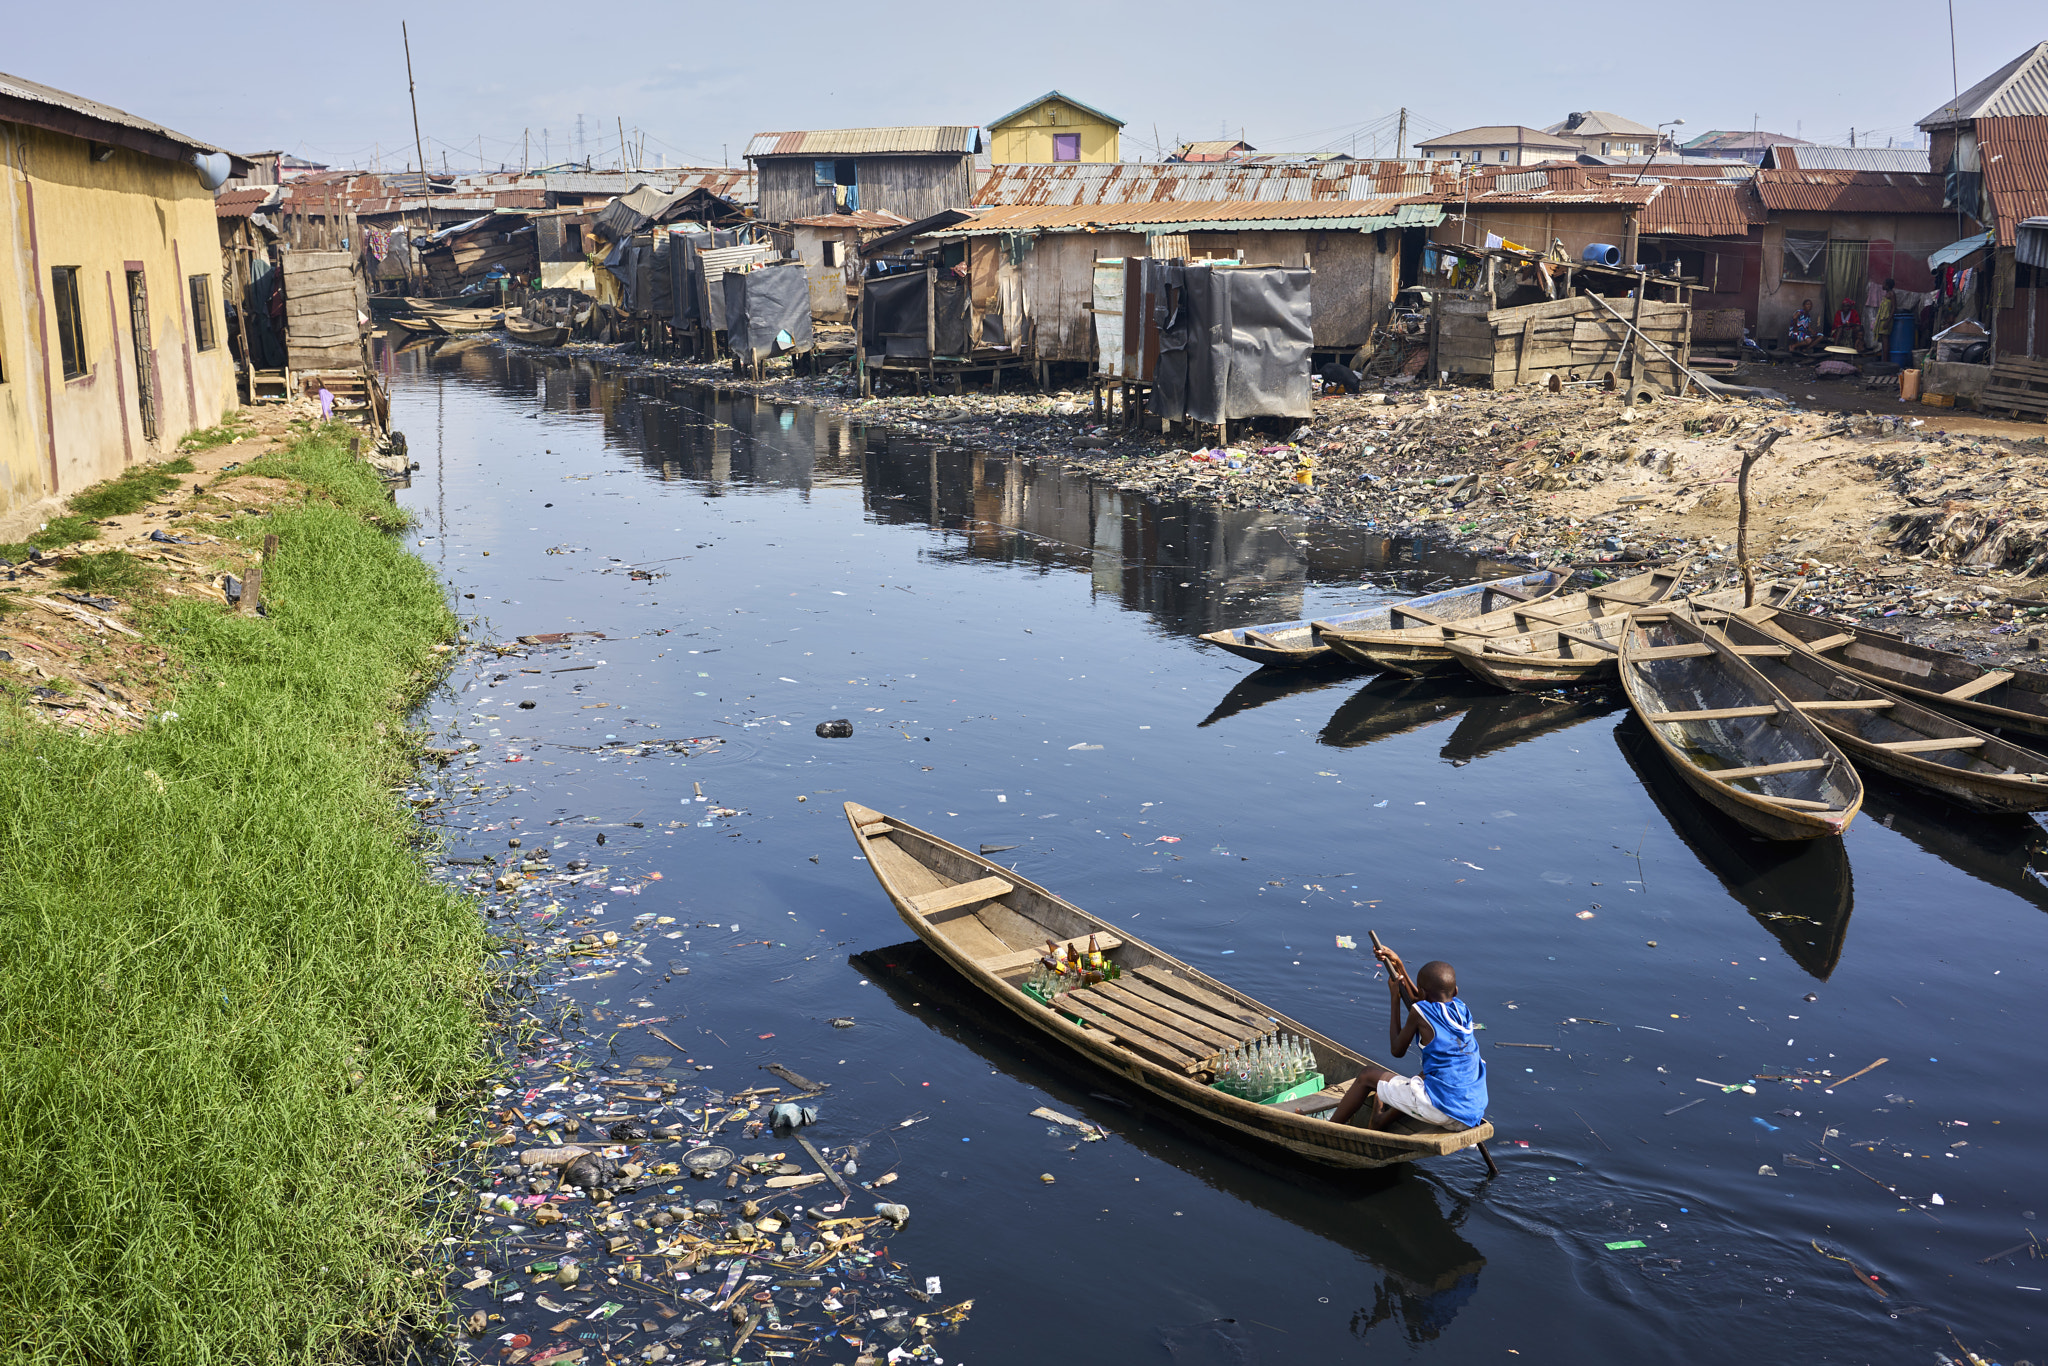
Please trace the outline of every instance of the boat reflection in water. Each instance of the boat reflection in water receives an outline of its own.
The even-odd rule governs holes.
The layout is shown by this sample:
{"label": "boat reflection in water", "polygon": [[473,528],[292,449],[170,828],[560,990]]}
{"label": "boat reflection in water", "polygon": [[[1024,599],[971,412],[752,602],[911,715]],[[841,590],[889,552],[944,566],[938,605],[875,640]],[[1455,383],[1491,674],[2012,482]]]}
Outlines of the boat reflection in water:
{"label": "boat reflection in water", "polygon": [[1466,711],[1482,701],[1500,696],[1498,691],[1465,675],[1417,677],[1390,674],[1377,677],[1340,706],[1318,736],[1319,743],[1330,747],[1351,748],[1410,731]]}
{"label": "boat reflection in water", "polygon": [[[850,961],[901,1010],[902,1014],[978,1055],[989,1067],[1047,1095],[1053,1106],[1099,1124],[1149,1157],[1182,1170],[1212,1187],[1363,1257],[1380,1275],[1370,1295],[1351,1315],[1352,1332],[1362,1337],[1381,1324],[1395,1323],[1411,1344],[1439,1336],[1475,1296],[1486,1257],[1460,1234],[1471,1202],[1411,1163],[1392,1169],[1344,1173],[1293,1163],[1241,1146],[1228,1129],[1182,1111],[1157,1109],[1136,1089],[1068,1052],[1045,1050],[918,940],[851,956]],[[1189,1359],[1243,1360],[1246,1343],[1233,1344],[1235,1325],[1219,1321],[1171,1333],[1185,1338]]]}
{"label": "boat reflection in water", "polygon": [[1244,677],[1235,684],[1198,727],[1205,727],[1272,702],[1343,684],[1355,683],[1359,676],[1358,668],[1348,663],[1287,669],[1260,669]]}
{"label": "boat reflection in water", "polygon": [[1721,882],[1730,895],[1772,934],[1787,954],[1808,974],[1825,982],[1840,961],[1853,902],[1851,870],[1845,847],[1838,837],[1791,842],[1765,840],[1703,802],[1672,770],[1639,719],[1632,715],[1613,731],[1622,753],[1677,836]]}
{"label": "boat reflection in water", "polygon": [[2048,910],[2048,835],[2036,819],[2026,816],[1990,816],[1968,812],[1893,782],[1873,783],[1866,792],[1866,811],[1883,826],[1906,837],[1911,843],[1974,878],[2019,897],[2041,909]]}
{"label": "boat reflection in water", "polygon": [[1458,766],[1552,732],[1562,730],[1616,711],[1623,705],[1618,696],[1606,690],[1588,690],[1567,698],[1537,694],[1496,692],[1478,702],[1461,720],[1441,750],[1441,757]]}

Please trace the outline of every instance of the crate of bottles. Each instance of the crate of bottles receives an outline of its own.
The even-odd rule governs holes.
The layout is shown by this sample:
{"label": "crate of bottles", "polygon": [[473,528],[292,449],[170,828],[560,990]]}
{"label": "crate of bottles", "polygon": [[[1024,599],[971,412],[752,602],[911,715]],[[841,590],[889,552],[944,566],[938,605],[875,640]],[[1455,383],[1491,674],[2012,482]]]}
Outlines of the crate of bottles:
{"label": "crate of bottles", "polygon": [[1259,1104],[1276,1104],[1317,1093],[1327,1085],[1316,1063],[1312,1047],[1304,1039],[1278,1032],[1239,1045],[1218,1055],[1212,1062],[1216,1076],[1210,1087]]}

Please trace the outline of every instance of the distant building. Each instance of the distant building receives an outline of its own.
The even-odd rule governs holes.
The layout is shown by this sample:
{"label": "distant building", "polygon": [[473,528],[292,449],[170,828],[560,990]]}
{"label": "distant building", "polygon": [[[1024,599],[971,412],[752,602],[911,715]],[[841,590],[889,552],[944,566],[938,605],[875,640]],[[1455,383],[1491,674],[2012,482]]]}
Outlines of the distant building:
{"label": "distant building", "polygon": [[1177,147],[1168,160],[1185,163],[1199,163],[1233,161],[1256,150],[1248,143],[1243,141],[1214,140],[1183,143]]}
{"label": "distant building", "polygon": [[0,201],[0,417],[0,541],[20,540],[62,500],[139,462],[167,456],[186,433],[215,423],[238,404],[236,364],[230,353],[214,193],[233,173],[248,173],[249,163],[214,146],[112,107],[13,76],[0,74],[0,146],[9,169],[9,189]]}
{"label": "distant building", "polygon": [[1687,156],[1744,160],[1753,165],[1761,164],[1766,153],[1773,147],[1784,145],[1805,145],[1801,139],[1765,131],[1711,130],[1683,143],[1680,150]]}
{"label": "distant building", "polygon": [[1581,151],[1581,143],[1524,126],[1480,126],[1416,143],[1417,148],[1427,156],[1494,165],[1529,165],[1550,161],[1575,159]]}
{"label": "distant building", "polygon": [[1927,173],[1930,169],[1930,155],[1924,148],[1855,146],[1849,147],[1808,144],[1778,144],[1765,150],[1761,164],[1765,169],[1815,170],[1898,171],[1912,173]]}
{"label": "distant building", "polygon": [[1658,130],[1605,111],[1570,112],[1563,120],[1543,130],[1548,135],[1574,142],[1582,153],[1603,157],[1634,157],[1650,155],[1660,149],[1661,138]]}
{"label": "distant building", "polygon": [[747,145],[745,156],[758,173],[759,218],[772,223],[866,209],[892,214],[913,222],[968,204],[975,189],[974,157],[983,149],[979,129],[960,125],[756,133]]}
{"label": "distant building", "polygon": [[1119,132],[1125,121],[1053,90],[988,124],[991,161],[997,164],[1073,162],[1092,163],[1114,163],[1120,161]]}
{"label": "distant building", "polygon": [[240,154],[240,159],[248,163],[250,168],[247,174],[231,177],[224,188],[231,190],[264,186],[274,186],[280,183],[280,163],[285,154],[280,150]]}
{"label": "distant building", "polygon": [[331,169],[328,165],[286,154],[279,157],[276,164],[278,181],[284,183],[320,174]]}

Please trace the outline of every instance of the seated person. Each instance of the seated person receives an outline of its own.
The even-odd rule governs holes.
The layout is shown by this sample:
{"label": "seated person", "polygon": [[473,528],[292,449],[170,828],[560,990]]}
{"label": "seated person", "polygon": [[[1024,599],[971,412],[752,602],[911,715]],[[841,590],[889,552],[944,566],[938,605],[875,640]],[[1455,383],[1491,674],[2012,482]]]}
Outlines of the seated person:
{"label": "seated person", "polygon": [[1448,962],[1429,961],[1412,980],[1396,952],[1382,947],[1374,953],[1387,966],[1390,995],[1390,1051],[1394,1058],[1404,1057],[1411,1042],[1422,1044],[1421,1075],[1406,1078],[1368,1062],[1329,1118],[1339,1124],[1349,1123],[1369,1096],[1374,1101],[1369,1127],[1382,1130],[1397,1111],[1437,1128],[1459,1132],[1482,1123],[1488,1102],[1485,1064],[1479,1052],[1470,1009],[1458,998],[1455,970]]}
{"label": "seated person", "polygon": [[1802,302],[1800,311],[1788,326],[1786,337],[1788,351],[1797,354],[1808,353],[1820,349],[1823,344],[1812,313],[1813,305],[1812,299]]}
{"label": "seated person", "polygon": [[1834,345],[1846,345],[1860,350],[1862,346],[1862,331],[1860,313],[1852,300],[1844,297],[1834,316],[1832,337]]}

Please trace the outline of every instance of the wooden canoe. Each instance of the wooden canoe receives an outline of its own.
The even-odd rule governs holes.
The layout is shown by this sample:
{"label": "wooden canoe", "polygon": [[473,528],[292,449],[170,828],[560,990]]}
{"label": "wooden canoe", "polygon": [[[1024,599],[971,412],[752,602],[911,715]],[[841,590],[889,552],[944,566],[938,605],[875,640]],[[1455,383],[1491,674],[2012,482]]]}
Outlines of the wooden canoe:
{"label": "wooden canoe", "polygon": [[1780,610],[1771,620],[1804,645],[1843,669],[1895,693],[1936,708],[1981,727],[2036,737],[2048,737],[2048,673],[2005,667],[1989,669],[1957,654],[1920,645],[1890,633],[1801,613]]}
{"label": "wooden canoe", "polygon": [[1861,807],[1862,781],[1840,750],[1757,671],[1745,654],[1790,656],[1793,647],[1778,644],[1735,646],[1679,609],[1636,614],[1621,638],[1620,678],[1632,707],[1648,728],[1667,761],[1697,794],[1765,839],[1796,840],[1841,834]]}
{"label": "wooden canoe", "polygon": [[[1678,838],[1720,882],[1727,894],[1763,927],[1804,971],[1825,982],[1839,963],[1853,906],[1853,875],[1844,841],[1835,838],[1790,842],[1761,840],[1708,804],[1700,802],[1663,759],[1647,727],[1632,716],[1612,730],[1620,752]],[[1876,816],[1883,796],[1872,791],[1867,809]]]}
{"label": "wooden canoe", "polygon": [[407,296],[403,301],[406,308],[423,316],[432,313],[464,313],[495,308],[499,302],[496,293],[479,291],[471,294],[435,298]]}
{"label": "wooden canoe", "polygon": [[[1451,646],[1459,662],[1476,677],[1508,691],[1537,692],[1604,682],[1615,677],[1621,635],[1628,617],[1618,613],[1574,626],[1529,632],[1519,635],[1454,641]],[[1744,590],[1736,588],[1671,600],[1702,608],[1725,610],[1742,605]],[[1783,605],[1803,589],[1804,580],[1787,580],[1759,586],[1759,601],[1771,606]]]}
{"label": "wooden canoe", "polygon": [[1456,671],[1462,667],[1454,643],[1626,616],[1629,611],[1661,602],[1673,594],[1689,565],[1683,562],[1668,568],[1652,569],[1608,585],[1535,601],[1464,612],[1424,609],[1418,612],[1405,603],[1391,609],[1395,619],[1388,625],[1316,623],[1321,639],[1333,650],[1355,662],[1410,675]]}
{"label": "wooden canoe", "polygon": [[[1978,812],[2021,813],[2048,809],[2048,756],[1988,733],[1926,705],[1882,689],[1803,647],[1785,656],[1755,656],[1749,661],[1774,687],[1814,721],[1859,767],[1869,767]],[[1767,619],[1762,623],[1735,611],[1717,622],[1707,617],[1734,645],[1801,644],[1798,637]]]}
{"label": "wooden canoe", "polygon": [[[918,937],[966,979],[1042,1036],[1164,1101],[1268,1145],[1335,1168],[1368,1168],[1442,1155],[1485,1142],[1494,1132],[1489,1122],[1456,1133],[1427,1127],[1404,1116],[1392,1130],[1375,1130],[1313,1117],[1318,1104],[1262,1105],[1213,1089],[1208,1065],[1221,1050],[1277,1030],[1308,1040],[1328,1087],[1315,1098],[1332,1109],[1369,1059],[1184,964],[989,860],[872,809],[847,801],[844,809],[863,853],[899,914]],[[1020,988],[1049,941],[1086,944],[1091,935],[1123,971],[1122,979],[1060,994],[1056,1010]]]}
{"label": "wooden canoe", "polygon": [[1555,594],[1569,575],[1563,570],[1547,569],[1463,586],[1316,621],[1299,620],[1206,633],[1199,638],[1263,666],[1295,667],[1339,660],[1321,635],[1333,628],[1383,628],[1393,624],[1397,612],[1448,617],[1479,614],[1510,602],[1533,602]]}
{"label": "wooden canoe", "polygon": [[525,344],[543,347],[556,347],[562,345],[570,332],[566,326],[537,324],[508,314],[504,321],[504,329],[513,339]]}
{"label": "wooden canoe", "polygon": [[393,317],[387,320],[399,328],[414,333],[427,333],[433,330],[430,322],[423,318]]}
{"label": "wooden canoe", "polygon": [[496,312],[479,312],[460,314],[429,314],[426,319],[435,331],[447,335],[456,335],[488,331],[500,327],[502,315]]}

